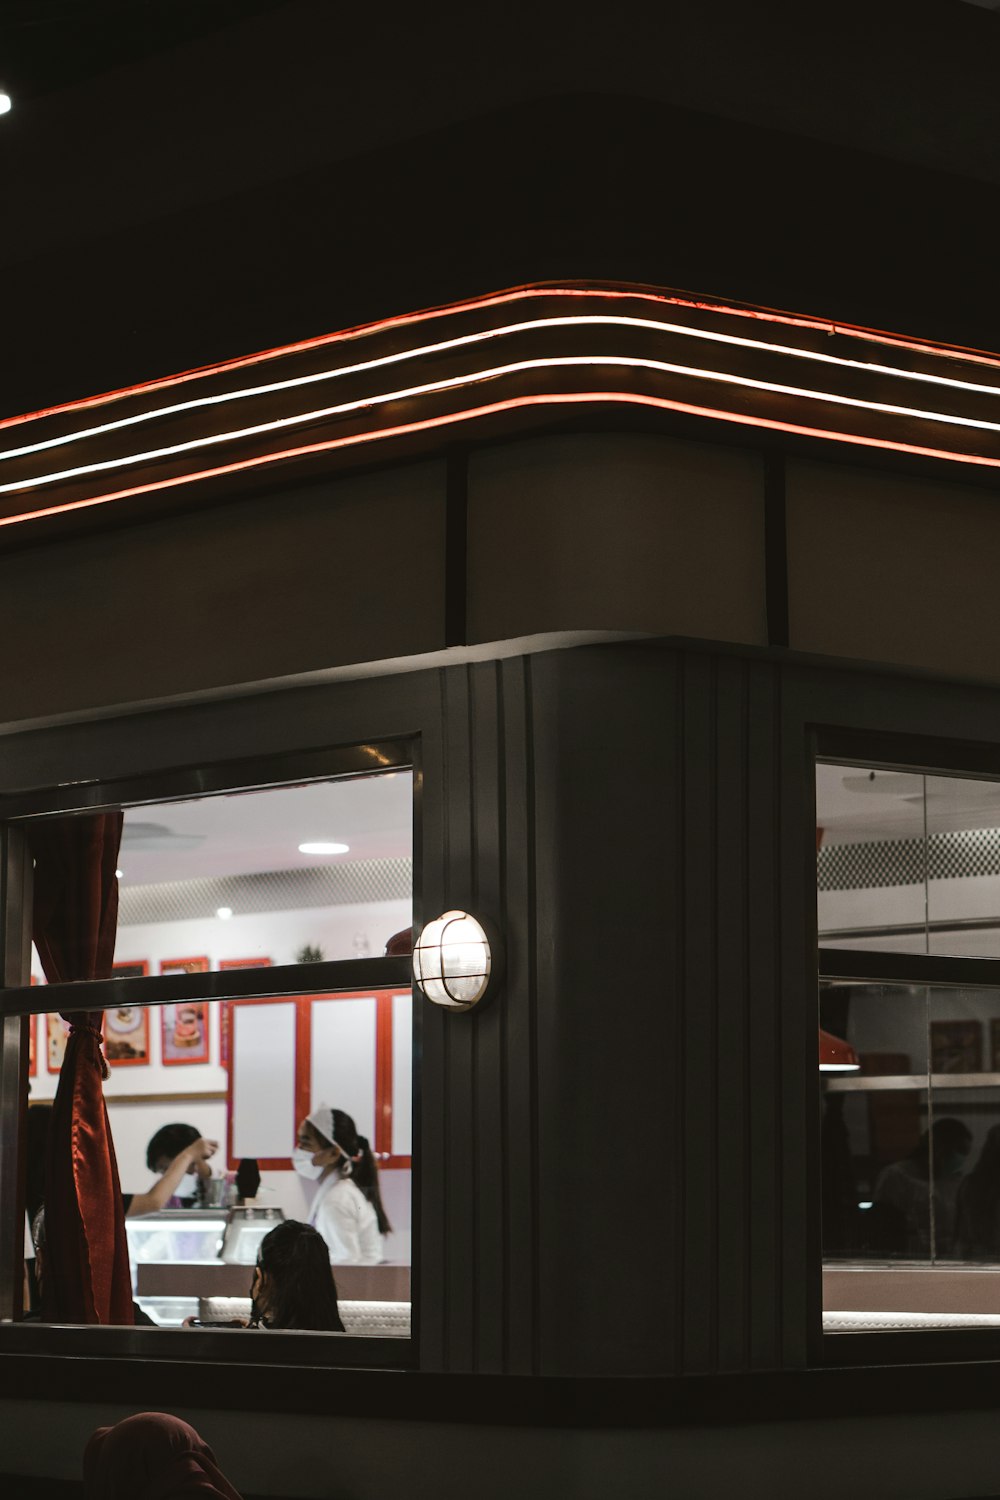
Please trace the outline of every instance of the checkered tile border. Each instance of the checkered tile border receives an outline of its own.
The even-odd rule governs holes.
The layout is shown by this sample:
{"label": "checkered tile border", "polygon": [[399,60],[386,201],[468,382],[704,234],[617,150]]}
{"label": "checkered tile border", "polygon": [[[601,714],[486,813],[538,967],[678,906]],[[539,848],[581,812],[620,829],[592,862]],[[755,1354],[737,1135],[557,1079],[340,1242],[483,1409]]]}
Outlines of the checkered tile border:
{"label": "checkered tile border", "polygon": [[[916,839],[831,845],[820,849],[817,860],[818,890],[868,889],[924,883],[924,839]],[[1000,875],[1000,829],[984,829],[930,835],[927,841],[927,875],[930,880]]]}

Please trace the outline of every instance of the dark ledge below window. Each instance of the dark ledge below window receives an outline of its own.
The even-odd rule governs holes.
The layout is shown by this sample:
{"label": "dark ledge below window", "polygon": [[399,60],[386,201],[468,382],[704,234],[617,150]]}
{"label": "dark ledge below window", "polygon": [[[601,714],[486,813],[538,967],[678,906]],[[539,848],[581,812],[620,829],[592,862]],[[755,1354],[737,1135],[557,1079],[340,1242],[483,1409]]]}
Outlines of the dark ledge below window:
{"label": "dark ledge below window", "polygon": [[173,1409],[182,1390],[184,1408],[327,1414],[335,1409],[342,1417],[532,1427],[662,1428],[831,1419],[996,1409],[1000,1404],[1000,1364],[990,1361],[897,1365],[844,1365],[838,1368],[679,1376],[583,1377],[428,1373],[395,1369],[353,1369],[300,1366],[250,1366],[246,1364],[12,1353],[0,1356],[0,1399],[100,1402]]}

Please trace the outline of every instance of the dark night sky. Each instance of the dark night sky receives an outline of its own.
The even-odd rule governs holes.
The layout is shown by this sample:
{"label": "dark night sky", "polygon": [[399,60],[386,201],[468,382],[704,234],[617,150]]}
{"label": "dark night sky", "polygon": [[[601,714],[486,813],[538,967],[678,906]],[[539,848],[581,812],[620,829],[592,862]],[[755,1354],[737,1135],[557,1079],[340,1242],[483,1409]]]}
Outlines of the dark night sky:
{"label": "dark night sky", "polygon": [[650,3],[629,8],[615,27],[566,26],[564,6],[514,4],[497,15],[460,6],[351,8],[315,0],[8,0],[0,9],[0,78],[16,105],[0,122],[0,175],[5,213],[0,259],[6,290],[1,410],[8,413],[400,311],[527,281],[576,278],[646,282],[1000,349],[993,248],[1000,239],[1000,15],[954,0],[848,0],[820,17],[781,5]]}

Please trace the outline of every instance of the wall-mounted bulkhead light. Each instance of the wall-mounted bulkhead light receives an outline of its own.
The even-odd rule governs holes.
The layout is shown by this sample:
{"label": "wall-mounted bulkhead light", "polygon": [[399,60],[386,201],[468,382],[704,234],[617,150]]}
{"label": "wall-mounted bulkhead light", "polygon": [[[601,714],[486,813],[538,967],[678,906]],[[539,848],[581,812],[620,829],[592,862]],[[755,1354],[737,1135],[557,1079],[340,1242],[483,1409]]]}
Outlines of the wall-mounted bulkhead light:
{"label": "wall-mounted bulkhead light", "polygon": [[413,949],[413,972],[415,983],[427,999],[447,1009],[465,1011],[482,1001],[497,981],[500,951],[498,935],[491,925],[463,911],[452,910],[426,924],[419,935]]}

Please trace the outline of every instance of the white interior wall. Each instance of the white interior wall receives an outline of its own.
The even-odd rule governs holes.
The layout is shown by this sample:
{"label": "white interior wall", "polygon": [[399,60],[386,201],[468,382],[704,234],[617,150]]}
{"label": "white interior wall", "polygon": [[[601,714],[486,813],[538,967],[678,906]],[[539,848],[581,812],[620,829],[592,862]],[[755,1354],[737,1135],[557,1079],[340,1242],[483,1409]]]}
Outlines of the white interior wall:
{"label": "white interior wall", "polygon": [[[328,959],[353,958],[359,956],[381,956],[387,937],[411,924],[411,906],[407,900],[257,914],[220,919],[119,927],[115,958],[118,962],[148,961],[150,975],[157,974],[162,960],[205,955],[214,969],[223,958],[269,957],[273,964],[294,963],[296,950],[306,943],[320,946]],[[175,1120],[190,1124],[221,1145],[212,1167],[225,1171],[227,1070],[220,1063],[220,1006],[209,1004],[209,1063],[163,1065],[160,1008],[150,1007],[150,1064],[113,1066],[104,1087],[123,1191],[146,1190],[153,1179],[144,1162],[148,1140],[159,1127]],[[383,1199],[395,1232],[385,1240],[385,1259],[410,1261],[410,1171],[400,1170],[381,1173]],[[305,1218],[314,1188],[292,1172],[263,1172],[262,1197],[282,1208],[287,1217]],[[53,1099],[59,1076],[46,1071],[45,1016],[36,1017],[36,1075],[31,1081],[32,1101]],[[41,967],[33,951],[33,973],[40,980]],[[140,1102],[123,1102],[122,1096],[141,1096]]]}
{"label": "white interior wall", "polygon": [[[822,891],[818,893],[818,922],[821,943],[838,947],[880,948],[895,952],[926,952],[964,956],[1000,957],[1000,876],[982,876],[928,881],[926,893],[923,884],[848,890]],[[827,939],[821,935],[827,930],[920,923],[926,919],[933,922],[997,918],[997,928],[941,933],[882,936],[876,932],[871,938]]]}

